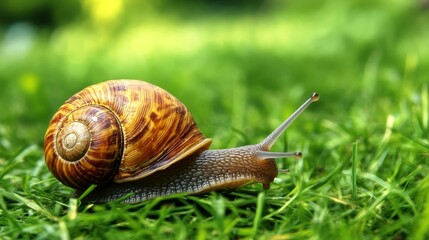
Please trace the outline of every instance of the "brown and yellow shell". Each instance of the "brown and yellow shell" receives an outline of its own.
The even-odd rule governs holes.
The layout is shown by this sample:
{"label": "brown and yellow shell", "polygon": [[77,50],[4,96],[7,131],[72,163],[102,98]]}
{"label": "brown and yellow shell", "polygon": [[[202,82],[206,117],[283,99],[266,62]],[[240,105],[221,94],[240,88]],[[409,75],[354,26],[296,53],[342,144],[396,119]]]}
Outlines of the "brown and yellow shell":
{"label": "brown and yellow shell", "polygon": [[148,83],[136,80],[112,80],[90,86],[74,95],[65,102],[54,115],[46,132],[44,145],[45,151],[45,160],[50,171],[64,184],[77,189],[84,189],[93,184],[102,185],[110,181],[119,182],[124,182],[142,178],[158,170],[164,169],[176,162],[194,153],[206,150],[211,145],[211,140],[205,137],[199,130],[194,120],[184,105],[176,98],[163,89]]}

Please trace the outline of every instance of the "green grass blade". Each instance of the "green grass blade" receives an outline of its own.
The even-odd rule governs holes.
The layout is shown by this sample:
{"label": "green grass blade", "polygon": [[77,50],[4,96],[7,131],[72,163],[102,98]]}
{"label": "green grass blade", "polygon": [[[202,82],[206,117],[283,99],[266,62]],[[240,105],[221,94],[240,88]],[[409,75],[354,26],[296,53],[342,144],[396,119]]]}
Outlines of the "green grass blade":
{"label": "green grass blade", "polygon": [[15,193],[8,192],[1,188],[0,189],[0,195],[1,195],[9,199],[20,203],[32,209],[46,217],[52,220],[57,221],[58,221],[58,218],[45,208],[33,200],[23,197]]}
{"label": "green grass blade", "polygon": [[352,164],[351,179],[352,193],[352,197],[355,203],[357,203],[358,199],[357,188],[357,151],[358,153],[357,147],[358,143],[356,142],[353,143],[352,152]]}
{"label": "green grass blade", "polygon": [[253,231],[254,237],[257,235],[259,227],[261,223],[262,219],[262,214],[264,209],[265,197],[265,192],[261,191],[258,195],[256,209],[256,211],[253,224]]}
{"label": "green grass blade", "polygon": [[93,184],[89,186],[78,198],[79,201],[83,201],[81,200],[83,199],[94,190],[97,186],[96,184]]}

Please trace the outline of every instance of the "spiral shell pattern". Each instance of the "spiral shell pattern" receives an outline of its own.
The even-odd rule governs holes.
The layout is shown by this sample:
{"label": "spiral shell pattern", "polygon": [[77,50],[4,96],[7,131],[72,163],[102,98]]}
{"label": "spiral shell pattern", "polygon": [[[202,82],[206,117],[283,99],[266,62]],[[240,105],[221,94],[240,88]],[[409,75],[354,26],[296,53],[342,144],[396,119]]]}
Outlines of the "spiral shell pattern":
{"label": "spiral shell pattern", "polygon": [[158,170],[164,169],[176,162],[196,152],[207,150],[212,140],[206,138],[199,130],[190,113],[180,101],[163,89],[145,82],[136,80],[111,80],[88,87],[74,95],[61,106],[52,119],[45,136],[45,160],[50,171],[64,184],[77,189],[84,189],[93,184],[102,185],[111,181],[118,182],[124,182],[142,178]]}

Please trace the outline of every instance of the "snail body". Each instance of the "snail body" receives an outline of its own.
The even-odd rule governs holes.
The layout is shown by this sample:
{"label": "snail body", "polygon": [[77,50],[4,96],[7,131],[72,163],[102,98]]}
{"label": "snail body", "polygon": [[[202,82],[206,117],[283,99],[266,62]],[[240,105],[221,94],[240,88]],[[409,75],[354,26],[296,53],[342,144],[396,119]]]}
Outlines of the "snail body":
{"label": "snail body", "polygon": [[234,188],[250,182],[261,182],[266,190],[277,175],[278,171],[274,158],[292,157],[300,158],[302,153],[282,153],[268,152],[272,145],[287,127],[310,103],[318,100],[318,95],[314,94],[293,114],[272,133],[260,143],[231,149],[208,150],[212,140],[207,138],[199,130],[196,123],[187,109],[179,100],[161,88],[145,82],[136,80],[112,80],[90,86],[75,94],[64,103],[54,115],[45,134],[45,161],[52,174],[64,184],[75,189],[77,196],[94,183],[98,186],[83,199],[92,202],[106,202],[132,194],[123,201],[133,203],[157,197],[180,193],[194,194],[224,188]]}

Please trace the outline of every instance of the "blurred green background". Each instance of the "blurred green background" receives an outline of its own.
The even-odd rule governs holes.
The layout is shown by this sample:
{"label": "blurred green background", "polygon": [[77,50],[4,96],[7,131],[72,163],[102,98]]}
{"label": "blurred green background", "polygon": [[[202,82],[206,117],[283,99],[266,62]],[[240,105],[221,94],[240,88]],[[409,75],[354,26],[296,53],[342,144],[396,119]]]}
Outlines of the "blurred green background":
{"label": "blurred green background", "polygon": [[[273,128],[313,91],[319,91],[322,100],[312,112],[319,112],[321,117],[337,123],[349,120],[348,112],[353,104],[359,104],[362,116],[358,121],[378,120],[384,123],[386,114],[394,105],[398,105],[404,95],[409,100],[428,80],[429,36],[428,3],[424,1],[395,0],[389,1],[356,0],[352,1],[282,1],[278,0],[226,1],[221,0],[189,1],[154,0],[148,1],[114,0],[106,2],[98,0],[64,1],[60,2],[44,0],[31,1],[17,0],[0,3],[0,120],[0,134],[2,147],[24,142],[41,144],[47,124],[56,109],[72,94],[90,84],[110,79],[128,78],[145,80],[165,88],[185,103],[206,135],[222,138],[223,132],[235,129],[249,133]],[[380,103],[378,108],[365,109],[367,104]],[[311,125],[311,112],[304,121]],[[217,146],[231,145],[224,142]]]}

